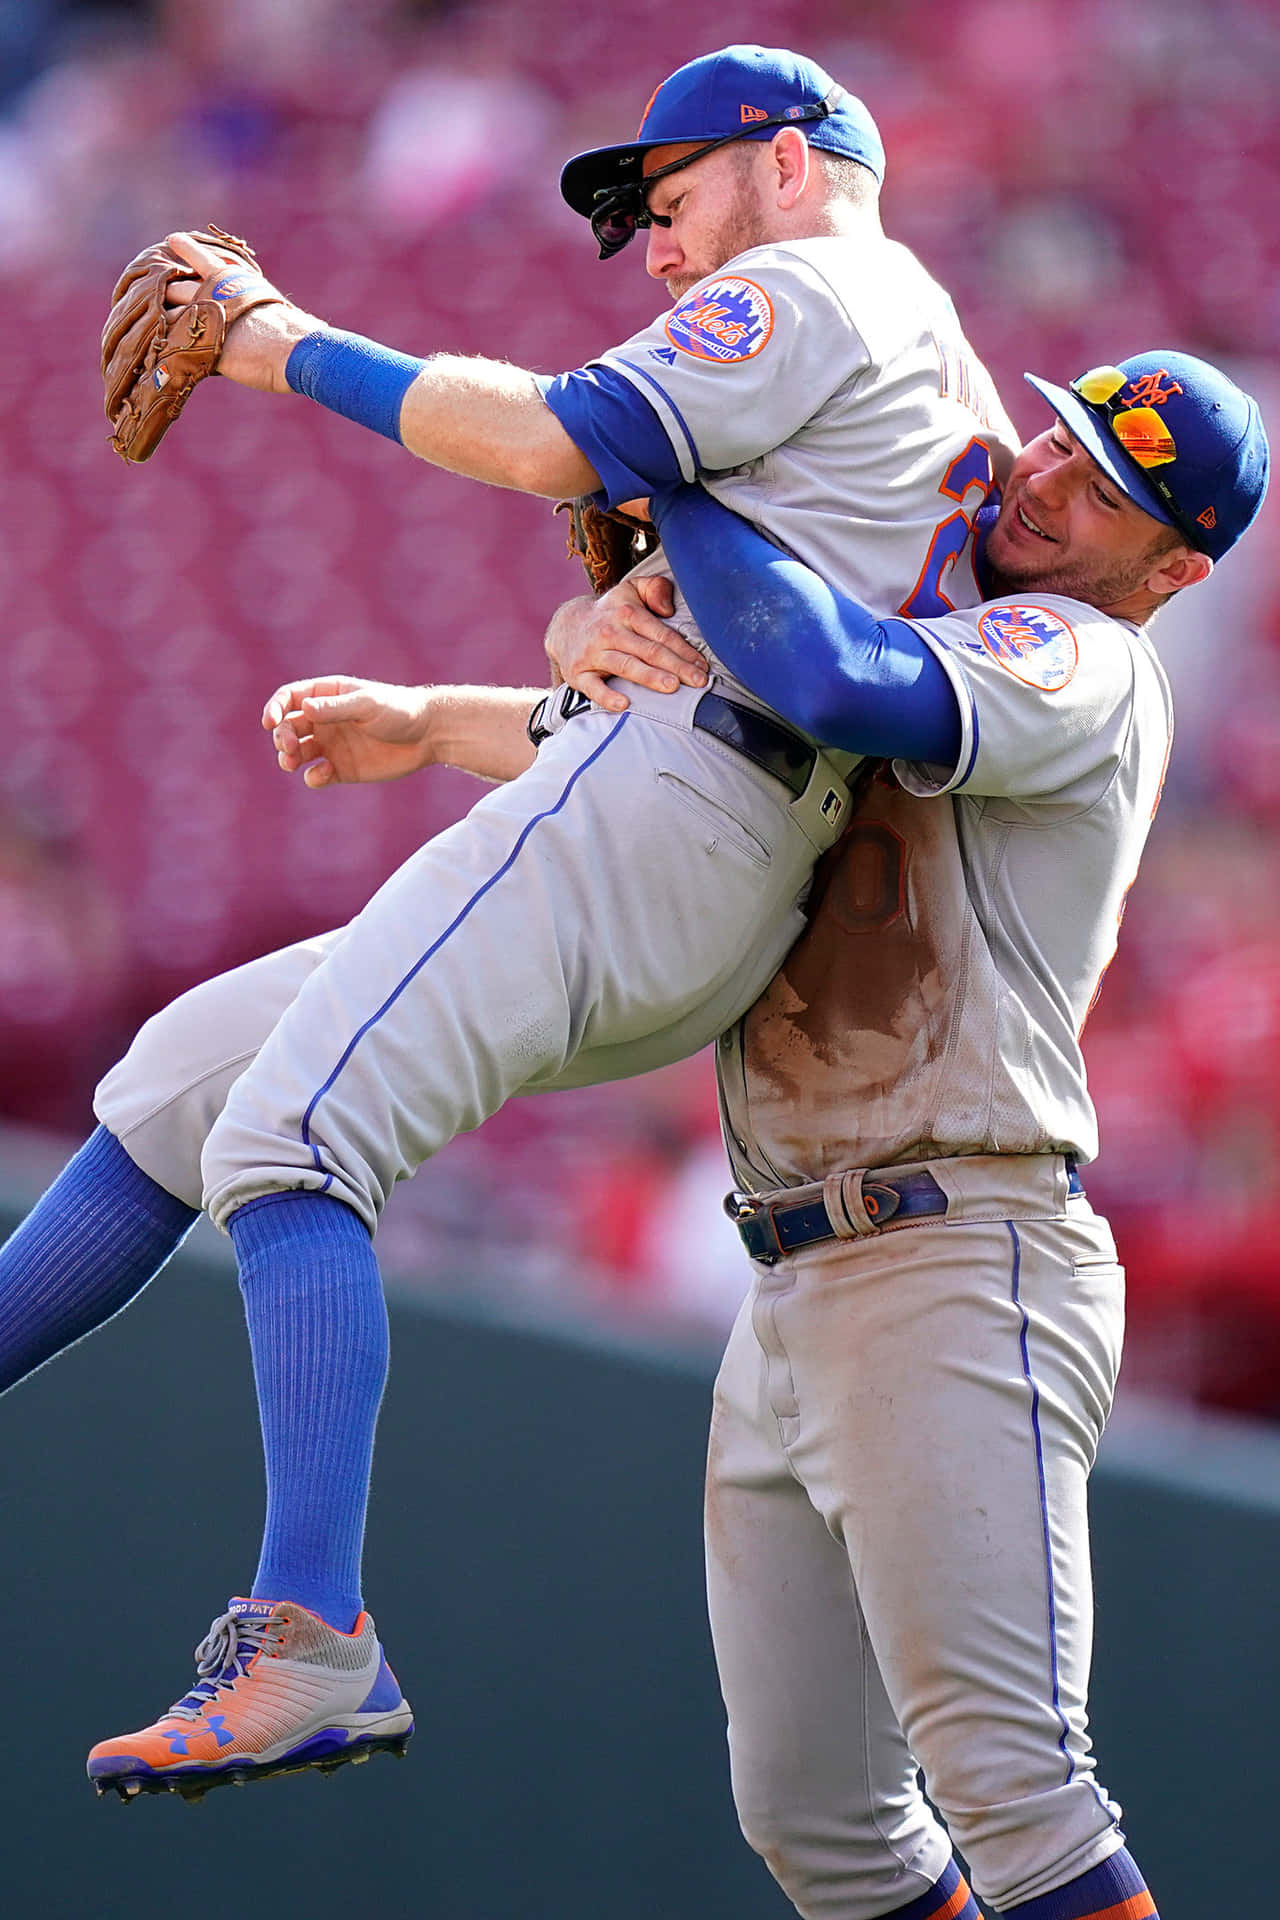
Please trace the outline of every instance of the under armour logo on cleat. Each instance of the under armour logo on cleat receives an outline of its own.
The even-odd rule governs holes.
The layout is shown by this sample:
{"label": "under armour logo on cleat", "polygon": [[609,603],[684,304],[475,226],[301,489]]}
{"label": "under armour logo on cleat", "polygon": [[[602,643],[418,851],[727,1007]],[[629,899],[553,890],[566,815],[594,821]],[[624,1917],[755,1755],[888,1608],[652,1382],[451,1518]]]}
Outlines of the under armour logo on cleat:
{"label": "under armour logo on cleat", "polygon": [[207,1714],[202,1722],[193,1724],[189,1728],[168,1730],[164,1737],[168,1740],[172,1756],[188,1757],[190,1752],[189,1741],[205,1733],[212,1732],[219,1748],[231,1744],[235,1736],[228,1727],[223,1713]]}

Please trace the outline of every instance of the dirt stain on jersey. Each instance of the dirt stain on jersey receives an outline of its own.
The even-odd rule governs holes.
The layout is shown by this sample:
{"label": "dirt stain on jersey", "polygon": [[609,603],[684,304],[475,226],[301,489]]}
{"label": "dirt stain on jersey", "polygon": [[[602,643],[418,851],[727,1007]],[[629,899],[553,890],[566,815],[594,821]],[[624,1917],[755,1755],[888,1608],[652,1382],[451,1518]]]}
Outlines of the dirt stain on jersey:
{"label": "dirt stain on jersey", "polygon": [[856,796],[850,826],[819,867],[810,906],[810,925],[744,1023],[744,1062],[752,1127],[775,1165],[780,1157],[803,1177],[815,1178],[827,1169],[814,1164],[819,1142],[831,1143],[830,1165],[846,1164],[839,1142],[910,1131],[913,1108],[923,1125],[947,1038],[951,998],[945,983],[944,950],[954,945],[962,922],[935,895],[937,837],[954,832],[949,801],[923,801],[905,793],[885,770],[877,770]]}

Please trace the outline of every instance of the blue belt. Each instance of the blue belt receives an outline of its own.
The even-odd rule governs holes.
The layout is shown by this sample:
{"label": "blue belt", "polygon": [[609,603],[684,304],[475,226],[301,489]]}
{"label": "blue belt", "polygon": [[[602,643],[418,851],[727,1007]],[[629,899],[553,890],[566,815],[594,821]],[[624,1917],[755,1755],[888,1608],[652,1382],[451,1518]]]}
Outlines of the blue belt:
{"label": "blue belt", "polygon": [[[724,1201],[725,1210],[734,1223],[751,1259],[770,1264],[803,1247],[838,1237],[823,1197],[797,1203],[767,1202],[734,1191]],[[864,1177],[861,1189],[862,1202],[873,1231],[929,1216],[945,1216],[948,1210],[948,1197],[931,1173],[924,1169],[895,1174],[877,1171]],[[1073,1156],[1066,1156],[1068,1194],[1080,1194],[1085,1191]]]}

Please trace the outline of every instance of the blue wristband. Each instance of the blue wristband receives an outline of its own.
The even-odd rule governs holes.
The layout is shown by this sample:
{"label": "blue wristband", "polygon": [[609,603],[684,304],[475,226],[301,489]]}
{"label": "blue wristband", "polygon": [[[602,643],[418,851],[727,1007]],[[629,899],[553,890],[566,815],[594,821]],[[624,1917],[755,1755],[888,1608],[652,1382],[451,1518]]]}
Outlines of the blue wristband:
{"label": "blue wristband", "polygon": [[357,334],[323,330],[305,337],[292,349],[285,368],[289,388],[310,398],[330,410],[402,444],[399,421],[404,396],[427,362],[398,352]]}

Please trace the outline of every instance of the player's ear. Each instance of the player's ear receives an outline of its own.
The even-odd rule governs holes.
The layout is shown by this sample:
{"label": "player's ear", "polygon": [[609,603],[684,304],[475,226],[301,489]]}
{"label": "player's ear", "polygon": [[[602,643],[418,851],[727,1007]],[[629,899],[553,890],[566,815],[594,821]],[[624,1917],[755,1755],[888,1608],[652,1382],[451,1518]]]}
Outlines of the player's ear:
{"label": "player's ear", "polygon": [[1212,572],[1214,563],[1210,556],[1185,546],[1179,546],[1162,556],[1157,569],[1149,575],[1145,584],[1148,590],[1159,595],[1167,595],[1207,579]]}
{"label": "player's ear", "polygon": [[771,148],[778,208],[782,210],[789,210],[796,204],[808,185],[814,171],[808,142],[798,128],[782,128],[774,138]]}

